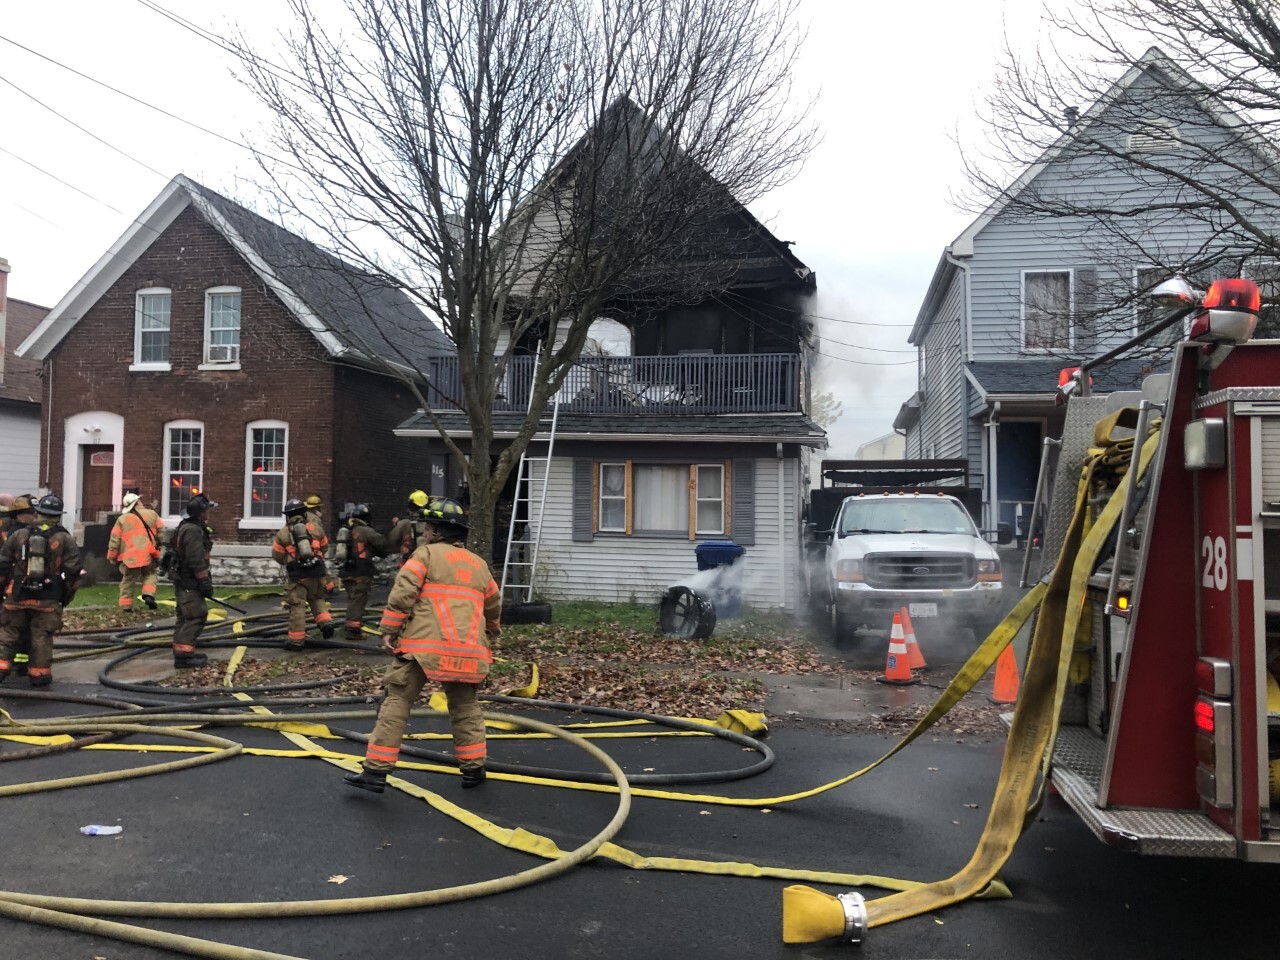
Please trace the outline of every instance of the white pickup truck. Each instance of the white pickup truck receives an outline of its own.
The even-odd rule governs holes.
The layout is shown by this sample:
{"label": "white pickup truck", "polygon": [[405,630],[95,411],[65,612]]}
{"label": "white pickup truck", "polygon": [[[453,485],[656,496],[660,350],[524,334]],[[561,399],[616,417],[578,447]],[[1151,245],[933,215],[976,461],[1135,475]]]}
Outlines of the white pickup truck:
{"label": "white pickup truck", "polygon": [[825,565],[834,639],[838,646],[850,645],[859,626],[888,629],[895,611],[906,606],[918,631],[970,627],[980,640],[997,621],[1001,611],[1002,574],[997,550],[981,536],[962,503],[952,496],[931,493],[908,492],[852,495],[842,500],[831,529]]}

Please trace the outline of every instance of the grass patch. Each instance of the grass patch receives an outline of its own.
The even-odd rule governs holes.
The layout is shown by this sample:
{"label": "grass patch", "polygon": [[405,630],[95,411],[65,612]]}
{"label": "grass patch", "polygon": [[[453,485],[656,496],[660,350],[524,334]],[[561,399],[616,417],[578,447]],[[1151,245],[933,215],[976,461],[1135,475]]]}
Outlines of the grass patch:
{"label": "grass patch", "polygon": [[[119,592],[119,584],[114,582],[97,584],[80,588],[68,609],[72,609],[95,606],[117,606]],[[224,597],[234,603],[238,597],[248,598],[281,593],[284,585],[257,585],[255,586],[232,586],[215,588],[215,596]],[[157,589],[157,599],[174,600],[174,589],[171,584],[161,583]],[[164,615],[162,610],[157,615]]]}

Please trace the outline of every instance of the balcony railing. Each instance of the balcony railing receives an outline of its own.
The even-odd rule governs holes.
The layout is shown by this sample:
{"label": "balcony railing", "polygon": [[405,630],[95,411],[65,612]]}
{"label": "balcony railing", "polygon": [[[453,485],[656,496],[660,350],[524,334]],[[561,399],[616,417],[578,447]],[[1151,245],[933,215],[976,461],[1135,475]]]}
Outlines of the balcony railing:
{"label": "balcony railing", "polygon": [[[635,414],[682,415],[733,413],[800,412],[799,356],[795,354],[746,354],[607,357],[581,357],[571,369],[560,390],[561,412],[596,414]],[[428,399],[435,410],[457,409],[462,405],[456,357],[442,357],[432,361]],[[521,355],[510,359],[505,375],[506,387],[494,409],[498,411],[527,409],[535,358]]]}

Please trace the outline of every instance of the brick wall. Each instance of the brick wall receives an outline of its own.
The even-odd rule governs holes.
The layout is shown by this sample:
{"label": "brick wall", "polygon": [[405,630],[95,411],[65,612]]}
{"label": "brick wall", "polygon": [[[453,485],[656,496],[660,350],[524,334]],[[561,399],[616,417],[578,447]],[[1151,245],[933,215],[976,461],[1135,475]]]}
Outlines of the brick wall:
{"label": "brick wall", "polygon": [[[188,419],[204,423],[203,488],[222,505],[212,515],[212,525],[220,541],[265,542],[272,533],[237,528],[244,511],[246,423],[263,418],[288,421],[288,493],[332,495],[334,432],[334,367],[324,361],[322,349],[219,234],[189,207],[90,309],[52,354],[51,460],[42,471],[54,491],[63,489],[64,419],[84,411],[108,411],[124,416],[123,479],[137,483],[146,502],[159,499],[164,481],[164,425],[170,421]],[[225,285],[241,287],[241,371],[201,371],[206,289]],[[171,288],[170,372],[129,372],[134,350],[135,292],[146,287]]]}

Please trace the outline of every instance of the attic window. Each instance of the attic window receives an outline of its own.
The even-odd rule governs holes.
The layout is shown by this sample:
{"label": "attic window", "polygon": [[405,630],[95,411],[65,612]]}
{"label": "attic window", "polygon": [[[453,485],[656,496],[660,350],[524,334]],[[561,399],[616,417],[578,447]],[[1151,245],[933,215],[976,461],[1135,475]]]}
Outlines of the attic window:
{"label": "attic window", "polygon": [[1128,138],[1128,153],[1159,153],[1175,151],[1181,142],[1179,127],[1175,123],[1167,121],[1149,121],[1140,131],[1130,134]]}

